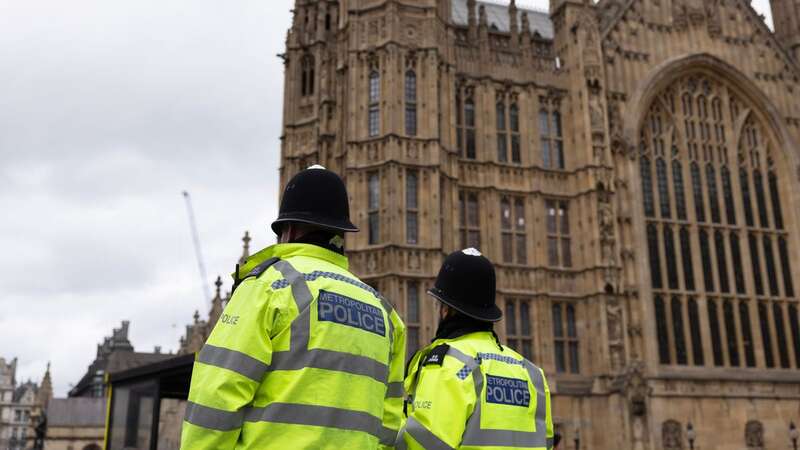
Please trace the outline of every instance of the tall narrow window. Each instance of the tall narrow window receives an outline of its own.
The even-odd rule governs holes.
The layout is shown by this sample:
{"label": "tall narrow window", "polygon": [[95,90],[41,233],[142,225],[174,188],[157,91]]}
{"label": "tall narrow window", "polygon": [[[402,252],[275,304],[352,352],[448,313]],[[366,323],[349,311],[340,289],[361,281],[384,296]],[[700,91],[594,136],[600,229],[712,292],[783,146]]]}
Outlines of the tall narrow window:
{"label": "tall narrow window", "polygon": [[478,201],[477,193],[467,192],[461,192],[459,196],[461,225],[460,226],[461,248],[473,247],[479,249],[481,244],[480,239],[480,223]]}
{"label": "tall narrow window", "polygon": [[707,232],[704,230],[700,230],[699,235],[699,239],[701,254],[702,266],[704,277],[704,284],[706,292],[714,292],[714,288],[713,269],[711,257],[709,241]]}
{"label": "tall narrow window", "polygon": [[648,217],[654,217],[655,215],[654,200],[651,167],[650,160],[646,157],[642,157],[640,160],[640,169],[642,185],[642,191],[645,214]]}
{"label": "tall narrow window", "polygon": [[543,168],[551,168],[553,164],[553,161],[551,157],[551,152],[549,134],[550,136],[549,114],[547,110],[542,109],[539,113],[539,125],[542,160]]}
{"label": "tall narrow window", "polygon": [[777,176],[774,172],[770,171],[768,175],[770,195],[772,205],[775,224],[777,229],[784,229],[783,221],[783,217],[780,200]]}
{"label": "tall narrow window", "polygon": [[744,273],[742,265],[741,250],[738,235],[734,233],[729,234],[732,262],[734,271],[734,275],[736,290],[737,294],[746,294]]}
{"label": "tall narrow window", "polygon": [[687,220],[687,214],[683,179],[682,166],[678,159],[672,161],[673,186],[675,194],[676,210],[677,216],[679,220]]}
{"label": "tall narrow window", "polygon": [[781,261],[782,270],[785,294],[786,297],[793,297],[794,295],[791,266],[787,241],[785,237],[779,237],[778,240],[780,261]]}
{"label": "tall narrow window", "polygon": [[565,162],[561,114],[557,111],[550,112],[545,109],[541,109],[539,115],[540,140],[541,142],[542,160],[544,168],[565,170]]}
{"label": "tall narrow window", "polygon": [[772,296],[776,297],[780,295],[777,275],[771,238],[767,235],[763,236],[764,255],[771,297]]}
{"label": "tall narrow window", "polygon": [[371,246],[379,242],[379,234],[380,230],[379,223],[380,193],[380,179],[378,173],[369,173],[368,180],[368,212],[369,230],[368,241]]}
{"label": "tall narrow window", "polygon": [[527,264],[527,247],[526,228],[525,207],[524,198],[516,198],[514,202],[515,234],[516,262],[520,264]]}
{"label": "tall narrow window", "polygon": [[751,233],[748,237],[750,256],[752,267],[752,271],[754,279],[755,290],[757,295],[764,295],[764,287],[759,254],[758,241],[756,236]]}
{"label": "tall narrow window", "polygon": [[749,367],[755,367],[756,363],[755,358],[753,338],[751,327],[751,323],[747,301],[741,301],[739,304],[739,320],[741,324],[742,336],[746,365]]}
{"label": "tall narrow window", "polygon": [[720,172],[722,184],[724,201],[725,201],[726,217],[728,225],[736,225],[736,217],[731,180],[730,172],[727,167],[723,166]]}
{"label": "tall narrow window", "polygon": [[575,311],[574,306],[569,303],[558,302],[553,304],[553,319],[554,341],[556,368],[557,372],[579,373],[579,354],[577,330]]}
{"label": "tall narrow window", "polygon": [[579,373],[579,362],[578,341],[575,308],[572,304],[566,304],[567,327],[567,331],[569,355],[570,369],[571,373]]}
{"label": "tall narrow window", "polygon": [[670,218],[671,216],[670,198],[668,185],[666,163],[662,158],[658,158],[656,162],[657,182],[659,194],[660,213],[662,218]]}
{"label": "tall narrow window", "polygon": [[562,373],[566,372],[566,351],[564,339],[565,337],[565,332],[563,322],[563,309],[561,303],[554,303],[552,307],[552,319],[554,339],[554,357],[556,365],[556,372]]}
{"label": "tall narrow window", "polygon": [[507,299],[505,305],[505,315],[504,319],[506,323],[506,335],[507,337],[506,342],[508,346],[515,350],[518,350],[517,327],[517,318],[515,301],[511,299]]}
{"label": "tall narrow window", "polygon": [[475,119],[475,108],[474,101],[470,98],[466,100],[464,107],[465,130],[466,154],[466,158],[471,159],[476,159],[476,142]]}
{"label": "tall narrow window", "polygon": [[706,167],[706,171],[708,190],[709,204],[711,212],[711,218],[714,223],[721,223],[719,202],[716,177],[716,172],[713,165],[709,164]]}
{"label": "tall narrow window", "polygon": [[407,244],[414,245],[418,243],[418,174],[416,170],[406,170],[406,238]]}
{"label": "tall narrow window", "polygon": [[503,197],[500,202],[501,242],[503,262],[512,263],[525,264],[527,261],[527,242],[525,232],[525,219],[524,198],[513,198],[513,211],[510,197]]}
{"label": "tall narrow window", "polygon": [[315,76],[315,61],[313,55],[305,55],[301,61],[301,96],[306,97],[314,94]]}
{"label": "tall narrow window", "polygon": [[668,328],[668,324],[666,314],[666,308],[663,297],[660,295],[656,295],[654,299],[656,319],[656,326],[659,355],[659,360],[661,364],[671,364]]}
{"label": "tall narrow window", "polygon": [[698,307],[697,301],[693,298],[690,298],[688,302],[688,311],[689,323],[692,346],[693,364],[701,367],[704,363],[704,356],[702,340]]}
{"label": "tall narrow window", "polygon": [[673,297],[671,301],[671,315],[676,357],[677,364],[682,365],[688,364],[683,321],[683,311],[682,302],[679,297]]}
{"label": "tall narrow window", "polygon": [[572,267],[571,248],[571,243],[569,235],[569,230],[568,207],[566,201],[549,200],[545,200],[545,204],[547,216],[548,262],[550,266]]}
{"label": "tall narrow window", "polygon": [[499,162],[508,162],[508,137],[507,130],[506,109],[505,102],[500,98],[496,103],[496,119],[497,157]]}
{"label": "tall narrow window", "polygon": [[760,171],[755,171],[753,175],[755,189],[761,227],[765,228],[769,228],[769,221],[766,202],[766,198],[763,183],[763,177]]}
{"label": "tall narrow window", "polygon": [[417,132],[417,78],[415,73],[412,69],[406,72],[405,79],[405,127],[406,135],[411,136],[416,136]]}
{"label": "tall narrow window", "polygon": [[727,268],[727,260],[725,250],[725,244],[723,236],[720,231],[716,231],[714,235],[719,282],[720,286],[720,291],[726,293],[730,292],[729,280]]}
{"label": "tall narrow window", "polygon": [[737,367],[740,365],[738,344],[738,340],[736,330],[735,317],[732,302],[729,300],[725,300],[723,304],[724,315],[726,334],[726,340],[730,366]]}
{"label": "tall narrow window", "polygon": [[519,123],[519,109],[516,103],[512,102],[509,108],[509,119],[511,143],[511,158],[513,163],[521,164],[521,143]]}
{"label": "tall narrow window", "polygon": [[722,342],[717,303],[715,299],[708,299],[708,311],[713,357],[715,366],[724,366],[722,348]]}
{"label": "tall narrow window", "polygon": [[665,254],[667,265],[667,277],[669,288],[675,290],[679,289],[679,279],[673,233],[670,227],[664,224],[663,234]]}
{"label": "tall narrow window", "polygon": [[763,302],[758,302],[758,311],[760,328],[766,365],[769,369],[775,367],[772,340],[769,322],[767,303]]}
{"label": "tall narrow window", "polygon": [[663,286],[662,279],[660,258],[658,240],[658,234],[656,226],[650,223],[647,227],[647,233],[648,249],[651,277],[651,283],[654,289],[661,289]]}
{"label": "tall narrow window", "polygon": [[789,352],[788,348],[787,337],[784,323],[783,310],[780,302],[772,302],[773,314],[773,318],[775,326],[779,357],[781,366],[783,368],[790,368]]}
{"label": "tall narrow window", "polygon": [[505,306],[505,313],[507,344],[521,354],[528,360],[532,360],[532,334],[530,322],[530,315],[528,300],[506,299]]}
{"label": "tall narrow window", "polygon": [[698,163],[694,162],[691,165],[691,170],[693,190],[696,217],[699,222],[705,222],[705,210],[703,198],[703,194],[701,174]]}
{"label": "tall narrow window", "polygon": [[800,317],[798,314],[798,308],[796,304],[789,304],[788,309],[790,327],[792,334],[792,339],[796,365],[796,368],[800,368]]}
{"label": "tall narrow window", "polygon": [[508,197],[502,197],[500,204],[501,239],[502,255],[503,261],[507,263],[513,262],[513,238],[512,219],[511,204]]}
{"label": "tall narrow window", "polygon": [[685,226],[680,229],[681,252],[683,265],[683,269],[685,289],[692,291],[695,289],[692,252],[691,252],[689,231]]}
{"label": "tall narrow window", "polygon": [[457,147],[461,157],[469,159],[476,159],[475,105],[469,88],[458,88],[456,96],[456,115]]}
{"label": "tall narrow window", "polygon": [[529,302],[524,300],[519,302],[520,333],[521,331],[520,340],[520,345],[522,356],[529,360],[529,361],[533,359],[532,345],[532,333],[529,306]]}
{"label": "tall narrow window", "polygon": [[369,136],[372,137],[378,136],[380,129],[380,76],[378,71],[372,71],[369,76],[369,101],[368,126]]}
{"label": "tall narrow window", "polygon": [[420,342],[419,337],[420,320],[419,297],[420,286],[418,281],[408,281],[406,285],[407,290],[405,322],[407,328],[406,332],[407,354],[407,359],[415,353],[419,348]]}
{"label": "tall narrow window", "polygon": [[753,213],[751,196],[749,184],[749,178],[746,169],[740,169],[740,180],[742,195],[742,199],[746,222],[747,226],[754,226],[754,218]]}

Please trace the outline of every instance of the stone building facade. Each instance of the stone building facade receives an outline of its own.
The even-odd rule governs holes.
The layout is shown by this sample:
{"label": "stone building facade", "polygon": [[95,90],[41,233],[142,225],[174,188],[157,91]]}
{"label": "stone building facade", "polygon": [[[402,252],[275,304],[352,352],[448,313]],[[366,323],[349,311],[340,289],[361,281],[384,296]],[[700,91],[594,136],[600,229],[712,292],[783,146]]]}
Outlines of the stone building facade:
{"label": "stone building facade", "polygon": [[35,430],[53,394],[49,363],[42,381],[38,384],[29,380],[20,384],[16,379],[16,372],[18,360],[15,358],[7,362],[4,358],[0,358],[0,450],[23,450],[33,448],[35,437]]}
{"label": "stone building facade", "polygon": [[471,0],[297,0],[285,51],[284,129],[281,152],[281,184],[302,168],[318,162],[344,175],[352,200],[352,217],[362,230],[346,240],[354,271],[390,298],[408,323],[410,348],[427,343],[437,327],[432,303],[424,296],[445,253],[464,247],[477,247],[497,264],[498,300],[506,315],[497,330],[504,340],[545,369],[553,386],[553,412],[566,449],[685,449],[693,445],[702,449],[790,448],[789,426],[800,421],[800,331],[797,296],[800,246],[800,0],[772,0],[776,29],[773,33],[746,0],[552,0],[548,13]]}

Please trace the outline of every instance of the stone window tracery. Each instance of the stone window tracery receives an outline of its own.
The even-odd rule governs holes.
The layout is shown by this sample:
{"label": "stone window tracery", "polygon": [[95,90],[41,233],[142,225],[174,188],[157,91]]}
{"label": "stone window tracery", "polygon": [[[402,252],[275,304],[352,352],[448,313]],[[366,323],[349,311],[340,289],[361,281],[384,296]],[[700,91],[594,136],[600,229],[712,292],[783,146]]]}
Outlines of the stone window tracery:
{"label": "stone window tracery", "polygon": [[314,94],[315,84],[315,58],[311,55],[304,55],[301,61],[301,96],[304,97],[309,96]]}
{"label": "stone window tracery", "polygon": [[527,242],[525,230],[525,215],[524,198],[503,196],[500,203],[500,217],[502,260],[507,263],[527,264]]}
{"label": "stone window tracery", "polygon": [[369,76],[369,89],[368,130],[370,137],[376,137],[380,132],[380,96],[381,92],[380,85],[380,75],[377,70],[373,70]]}
{"label": "stone window tracery", "polygon": [[[778,164],[780,155],[757,109],[748,104],[726,82],[707,75],[695,74],[678,79],[654,99],[641,124],[638,167],[640,175],[646,241],[655,314],[658,357],[661,364],[704,365],[704,352],[711,352],[714,366],[785,368],[800,367],[800,347],[793,328],[798,321],[791,262],[793,240],[786,225],[784,202],[790,202],[779,180],[787,175]],[[698,310],[706,309],[708,323],[699,324]],[[704,350],[702,334],[708,331],[711,347]],[[702,276],[703,296],[694,291]],[[757,316],[759,333],[752,332]],[[695,253],[701,260],[697,266],[693,260]],[[756,359],[757,353],[764,353],[763,359]]]}
{"label": "stone window tracery", "polygon": [[418,215],[419,211],[418,192],[419,179],[417,170],[407,169],[406,172],[406,243],[412,245],[418,244]]}
{"label": "stone window tracery", "polygon": [[532,331],[529,304],[529,300],[521,299],[507,298],[505,301],[505,317],[506,341],[507,345],[517,351],[528,360],[532,360],[533,355],[532,350]]}
{"label": "stone window tracery", "polygon": [[559,373],[580,373],[579,354],[579,344],[577,332],[576,315],[575,307],[572,303],[564,302],[554,302],[552,305],[552,316],[556,370]]}
{"label": "stone window tracery", "polygon": [[476,133],[475,112],[474,89],[469,86],[461,86],[456,89],[456,103],[455,107],[456,111],[456,141],[457,148],[461,157],[469,159],[476,159]]}
{"label": "stone window tracery", "polygon": [[565,170],[565,162],[562,119],[560,112],[555,101],[548,102],[546,99],[541,99],[542,107],[539,112],[539,126],[542,166],[547,169]]}
{"label": "stone window tracery", "polygon": [[510,95],[501,91],[496,93],[496,121],[497,161],[504,163],[509,162],[509,149],[511,153],[511,161],[515,164],[521,163],[519,119],[519,110],[514,93]]}
{"label": "stone window tracery", "polygon": [[412,70],[407,70],[405,77],[405,131],[407,136],[417,136],[417,78],[416,73]]}

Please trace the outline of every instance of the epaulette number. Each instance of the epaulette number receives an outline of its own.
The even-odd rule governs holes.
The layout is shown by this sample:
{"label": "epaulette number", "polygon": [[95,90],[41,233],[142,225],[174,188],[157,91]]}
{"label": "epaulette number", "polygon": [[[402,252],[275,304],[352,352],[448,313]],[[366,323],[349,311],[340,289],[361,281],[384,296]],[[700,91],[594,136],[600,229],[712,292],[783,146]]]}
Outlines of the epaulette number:
{"label": "epaulette number", "polygon": [[449,345],[443,344],[432,349],[425,358],[422,366],[433,365],[437,365],[442,366],[445,356],[449,350]]}

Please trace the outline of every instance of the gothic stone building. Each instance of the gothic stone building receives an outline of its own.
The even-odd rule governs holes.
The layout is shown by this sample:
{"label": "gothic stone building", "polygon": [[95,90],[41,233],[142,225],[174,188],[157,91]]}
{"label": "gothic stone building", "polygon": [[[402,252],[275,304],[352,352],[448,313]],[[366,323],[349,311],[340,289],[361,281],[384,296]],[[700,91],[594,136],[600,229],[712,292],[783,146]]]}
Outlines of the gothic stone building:
{"label": "gothic stone building", "polygon": [[352,200],[352,216],[363,231],[347,238],[353,269],[392,300],[407,322],[411,349],[430,341],[436,326],[433,304],[425,295],[445,254],[471,245],[497,263],[498,299],[506,315],[497,330],[505,341],[545,369],[552,383],[554,419],[565,438],[562,448],[677,450],[693,445],[700,449],[791,448],[790,422],[800,423],[800,329],[798,311],[800,228],[800,0],[772,0],[776,32],[772,32],[746,0],[552,0],[548,13],[471,0],[297,0],[286,44],[281,184],[302,168],[318,162],[344,175]]}

